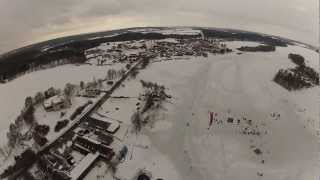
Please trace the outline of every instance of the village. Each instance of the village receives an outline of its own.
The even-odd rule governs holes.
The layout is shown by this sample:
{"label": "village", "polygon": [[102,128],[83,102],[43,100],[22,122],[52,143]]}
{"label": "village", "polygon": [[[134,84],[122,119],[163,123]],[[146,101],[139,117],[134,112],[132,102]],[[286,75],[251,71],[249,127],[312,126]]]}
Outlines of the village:
{"label": "village", "polygon": [[145,58],[149,58],[153,61],[162,60],[167,60],[178,59],[182,57],[193,56],[199,56],[208,57],[208,53],[215,54],[222,54],[231,52],[232,50],[225,45],[221,40],[217,39],[206,39],[203,37],[199,38],[181,39],[173,39],[173,38],[161,40],[146,40],[123,42],[116,42],[104,43],[99,46],[85,51],[85,55],[88,60],[88,63],[93,63],[89,60],[94,60],[97,65],[107,65],[113,63],[126,63],[130,64],[137,61],[137,59]]}

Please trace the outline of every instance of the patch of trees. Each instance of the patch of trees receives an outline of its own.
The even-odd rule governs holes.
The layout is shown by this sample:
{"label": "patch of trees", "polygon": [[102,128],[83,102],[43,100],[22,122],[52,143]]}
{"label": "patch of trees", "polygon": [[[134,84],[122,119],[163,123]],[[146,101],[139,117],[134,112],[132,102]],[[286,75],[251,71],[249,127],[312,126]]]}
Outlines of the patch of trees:
{"label": "patch of trees", "polygon": [[137,67],[133,67],[131,70],[129,76],[130,74],[130,78],[135,79],[136,77],[139,73],[139,71]]}
{"label": "patch of trees", "polygon": [[15,121],[15,122],[10,124],[9,127],[9,132],[7,134],[8,141],[8,145],[10,148],[14,148],[17,143],[21,141],[23,136],[20,132],[21,124],[23,120],[24,119],[20,117],[22,116],[18,116]]}
{"label": "patch of trees", "polygon": [[65,85],[65,88],[63,90],[64,95],[68,98],[69,98],[74,94],[76,86],[74,84],[68,83]]}
{"label": "patch of trees", "polygon": [[11,123],[9,127],[9,130],[7,134],[8,142],[8,146],[11,148],[15,147],[15,145],[22,141],[24,139],[24,135],[20,133],[20,131],[24,124],[25,123],[32,126],[36,121],[34,115],[34,111],[35,111],[34,107],[34,103],[32,98],[31,97],[27,97],[25,100],[25,105],[19,116],[15,119],[14,123]]}
{"label": "patch of trees", "polygon": [[65,119],[65,120],[58,121],[56,125],[55,126],[54,130],[55,132],[59,132],[60,130],[68,125],[69,121],[70,120]]}
{"label": "patch of trees", "polygon": [[28,172],[24,172],[22,176],[24,179],[25,180],[37,180],[39,179],[34,176],[34,175],[27,171]]}
{"label": "patch of trees", "polygon": [[171,96],[167,95],[165,91],[165,87],[156,83],[149,82],[141,80],[142,87],[145,89],[144,98],[145,103],[143,108],[141,112],[143,113],[149,110],[150,108],[155,107],[160,107],[162,102],[168,98],[171,98]]}
{"label": "patch of trees", "polygon": [[76,85],[69,83],[67,83],[64,88],[63,91],[63,92],[65,99],[64,98],[65,104],[64,102],[65,106],[66,107],[70,107],[72,103],[71,102],[71,98],[75,93]]}
{"label": "patch of trees", "polygon": [[319,73],[317,72],[312,68],[304,65],[304,63],[300,63],[303,61],[299,60],[301,61],[297,64],[302,64],[300,65],[295,66],[297,67],[286,69],[280,69],[274,78],[274,81],[290,91],[293,90],[297,90],[305,88],[308,88],[319,85]]}
{"label": "patch of trees", "polygon": [[119,78],[121,78],[125,73],[126,72],[125,69],[121,68],[123,69],[117,70],[113,69],[109,69],[107,72],[106,78],[104,79],[109,80],[113,80]]}
{"label": "patch of trees", "polygon": [[80,88],[82,91],[85,87],[85,83],[82,81],[80,81]]}
{"label": "patch of trees", "polygon": [[33,105],[33,104],[30,105],[25,107],[25,109],[24,113],[21,114],[24,120],[27,124],[33,124],[35,121],[34,113],[35,109]]}
{"label": "patch of trees", "polygon": [[142,127],[142,114],[139,112],[135,112],[131,117],[131,121],[133,125],[133,129],[135,132],[136,133],[140,132],[140,131]]}
{"label": "patch of trees", "polygon": [[305,66],[305,61],[304,57],[298,54],[296,54],[290,53],[288,56],[289,60],[290,58],[292,62],[299,66]]}
{"label": "patch of trees", "polygon": [[131,64],[127,63],[129,64],[126,64],[126,69],[128,69],[128,71],[131,67]]}
{"label": "patch of trees", "polygon": [[200,34],[191,35],[175,34],[169,34],[153,33],[149,33],[131,32],[125,32],[119,35],[103,38],[97,39],[95,40],[100,42],[98,43],[111,42],[126,41],[130,41],[146,39],[153,40],[157,40],[169,38],[183,39],[190,38],[195,38],[200,37]]}
{"label": "patch of trees", "polygon": [[205,37],[217,38],[234,40],[247,41],[259,42],[274,46],[288,47],[288,44],[293,44],[288,40],[282,39],[277,37],[271,36],[266,35],[253,32],[242,31],[238,30],[230,30],[214,28],[210,29],[206,28],[207,29],[201,29]]}
{"label": "patch of trees", "polygon": [[256,148],[253,150],[256,155],[261,155],[262,153],[261,149],[257,148]]}
{"label": "patch of trees", "polygon": [[[158,109],[162,107],[162,102],[166,100],[167,98],[171,98],[171,96],[167,95],[165,91],[165,87],[156,83],[150,82],[145,81],[141,80],[142,87],[144,88],[144,93],[141,98],[143,101],[142,109],[138,108],[136,112],[131,116],[131,121],[133,125],[133,131],[136,133],[140,132],[140,131],[143,126],[144,125],[148,123],[150,119],[150,114],[144,114],[149,110],[154,109]],[[138,106],[141,103],[137,103]]]}
{"label": "patch of trees", "polygon": [[142,62],[140,66],[141,69],[144,69],[148,66],[150,62],[150,58],[146,57],[145,57]]}
{"label": "patch of trees", "polygon": [[36,144],[40,146],[40,147],[44,145],[48,142],[47,138],[45,137],[48,133],[50,131],[50,127],[47,125],[41,125],[37,124],[34,128],[33,134],[33,138]]}
{"label": "patch of trees", "polygon": [[80,115],[87,106],[93,102],[90,101],[85,104],[81,106],[80,106],[71,114],[70,119],[73,120],[79,115]]}
{"label": "patch of trees", "polygon": [[73,120],[80,114],[82,113],[86,106],[80,106],[71,114],[70,119]]}
{"label": "patch of trees", "polygon": [[106,79],[111,80],[118,78],[117,77],[117,71],[114,69],[109,69],[107,72],[107,74]]}
{"label": "patch of trees", "polygon": [[37,92],[33,99],[35,104],[38,104],[43,102],[45,98],[45,97],[44,93],[40,92]]}
{"label": "patch of trees", "polygon": [[38,144],[40,146],[44,146],[48,141],[46,137],[40,134],[35,132],[34,134],[33,132],[33,138],[36,144]]}
{"label": "patch of trees", "polygon": [[276,50],[276,47],[271,45],[260,45],[252,47],[248,46],[243,46],[239,48],[237,48],[238,50],[248,52],[271,52]]}
{"label": "patch of trees", "polygon": [[6,169],[4,171],[1,175],[1,177],[2,179],[14,174],[20,171],[21,169],[29,167],[29,166],[35,162],[37,158],[35,152],[30,149],[26,149],[21,155],[15,157],[15,161],[13,166],[10,166]]}
{"label": "patch of trees", "polygon": [[69,47],[62,47],[43,52],[38,49],[30,49],[26,48],[16,52],[7,53],[7,54],[0,58],[0,75],[2,79],[11,80],[24,74],[31,71],[35,71],[39,69],[44,69],[49,67],[53,67],[62,64],[73,63],[84,62],[85,58],[84,54],[82,50]]}
{"label": "patch of trees", "polygon": [[34,129],[35,133],[37,133],[43,136],[46,136],[50,130],[50,127],[47,125],[36,125]]}

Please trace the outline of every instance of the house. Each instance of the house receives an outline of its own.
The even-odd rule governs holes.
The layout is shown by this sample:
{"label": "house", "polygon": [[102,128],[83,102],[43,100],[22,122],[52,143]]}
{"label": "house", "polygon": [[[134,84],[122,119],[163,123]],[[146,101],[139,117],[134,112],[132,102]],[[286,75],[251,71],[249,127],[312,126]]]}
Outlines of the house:
{"label": "house", "polygon": [[74,146],[86,153],[93,153],[97,152],[97,151],[99,147],[100,142],[97,141],[93,139],[87,137],[81,136],[77,136],[74,142]]}
{"label": "house", "polygon": [[136,54],[133,53],[131,54],[127,57],[131,60],[136,61],[137,60],[139,56]]}
{"label": "house", "polygon": [[71,170],[70,174],[70,178],[71,180],[75,180],[82,179],[86,174],[90,168],[91,165],[98,159],[99,155],[98,153],[92,154],[94,153],[89,153],[76,165],[74,169]]}
{"label": "house", "polygon": [[107,132],[113,134],[117,132],[120,127],[120,123],[116,121],[112,120],[109,119],[105,117],[101,117],[95,114],[90,117],[89,118],[89,122],[88,120],[89,125],[94,126],[99,129]]}
{"label": "house", "polygon": [[94,133],[98,136],[98,140],[104,144],[109,146],[113,141],[113,139],[112,135],[110,135],[101,131],[97,131]]}
{"label": "house", "polygon": [[93,139],[89,137],[81,136],[77,136],[74,142],[73,146],[79,150],[84,153],[96,153],[98,152],[100,156],[104,157],[105,159],[110,160],[114,155],[115,154],[112,148],[104,143],[97,140]]}
{"label": "house", "polygon": [[67,101],[64,97],[59,95],[56,95],[47,99],[43,102],[43,106],[46,111],[57,111],[59,110],[67,107]]}
{"label": "house", "polygon": [[99,95],[100,93],[101,92],[97,89],[93,88],[86,88],[85,91],[86,96],[89,97],[95,97]]}
{"label": "house", "polygon": [[93,88],[87,87],[89,88],[85,88],[84,90],[79,91],[77,95],[79,96],[93,98],[98,97],[96,96],[100,95],[100,90]]}

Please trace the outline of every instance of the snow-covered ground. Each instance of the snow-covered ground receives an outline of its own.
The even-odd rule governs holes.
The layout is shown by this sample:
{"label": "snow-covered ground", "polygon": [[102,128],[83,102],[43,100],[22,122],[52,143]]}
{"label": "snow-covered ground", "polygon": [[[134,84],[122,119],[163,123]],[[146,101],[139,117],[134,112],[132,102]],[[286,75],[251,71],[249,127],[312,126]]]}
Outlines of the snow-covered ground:
{"label": "snow-covered ground", "polygon": [[[295,67],[288,57],[288,53],[298,53],[305,57],[306,64],[319,70],[318,53],[298,46],[280,47],[274,52],[246,52],[239,54],[236,48],[243,46],[253,46],[259,43],[233,41],[225,43],[236,52],[222,55],[209,55],[208,58],[202,57],[182,57],[178,60],[152,62],[146,69],[140,71],[136,79],[126,80],[121,87],[114,92],[111,96],[126,96],[130,98],[110,98],[99,108],[98,113],[121,122],[120,135],[115,143],[116,148],[126,145],[129,150],[126,160],[118,166],[116,176],[128,179],[133,178],[140,169],[145,169],[152,172],[154,178],[160,178],[174,180],[210,180],[214,179],[229,180],[235,179],[244,180],[262,179],[283,180],[292,179],[296,180],[317,179],[320,171],[319,162],[320,142],[316,132],[320,129],[319,114],[319,87],[290,92],[272,81],[278,70],[282,68]],[[2,132],[6,131],[9,125],[19,113],[24,103],[25,97],[47,89],[52,86],[56,88],[63,88],[67,82],[77,84],[81,81],[92,81],[93,77],[97,79],[105,77],[109,67],[120,69],[124,65],[106,66],[96,66],[84,65],[80,66],[66,65],[57,68],[40,71],[28,74],[6,84],[0,84],[1,103],[0,116]],[[151,127],[147,125],[138,135],[128,132],[131,126],[131,116],[139,105],[139,95],[143,90],[139,80],[155,82],[166,87],[166,92],[173,97],[169,103],[165,103],[165,107],[157,112],[155,124]],[[106,173],[107,165],[99,161],[91,172],[85,178],[89,179],[110,179],[110,174]],[[249,126],[243,119],[239,124],[225,122],[229,116],[239,119],[246,118],[252,120],[251,127],[257,129],[261,132],[260,136],[243,134],[243,129]],[[218,113],[217,118],[223,122],[219,124],[215,122],[209,130],[208,110]],[[52,122],[59,118],[57,113],[53,115],[47,114],[40,123],[47,123],[53,126]],[[270,116],[273,112],[282,115],[278,120]],[[41,109],[36,112],[36,117],[41,118],[44,114]],[[258,147],[263,154],[258,155],[253,152]],[[0,143],[6,143],[5,134]],[[181,33],[190,32],[187,30]]]}
{"label": "snow-covered ground", "polygon": [[[146,169],[153,172],[154,178],[174,179],[202,179],[206,180],[217,179],[273,179],[278,180],[293,179],[297,180],[316,179],[319,171],[319,138],[316,133],[320,126],[318,117],[319,109],[319,87],[293,92],[289,92],[272,81],[273,77],[280,68],[286,68],[295,66],[288,58],[288,53],[298,53],[304,56],[308,65],[318,70],[318,54],[313,51],[295,46],[283,48],[278,46],[275,52],[262,53],[258,52],[252,53],[246,52],[239,55],[235,49],[244,45],[254,46],[259,43],[237,42],[226,42],[236,52],[225,55],[211,55],[207,58],[200,57],[177,61],[165,61],[155,62],[140,72],[135,80],[126,81],[123,86],[112,95],[117,96],[129,96],[129,99],[109,99],[98,112],[121,121],[126,125],[130,125],[130,118],[136,108],[137,97],[142,91],[139,80],[156,82],[166,87],[169,94],[173,96],[172,103],[166,103],[165,109],[157,115],[157,120],[152,128],[148,126],[138,135],[128,133],[122,142],[129,147],[129,153],[126,161],[119,165],[115,176],[125,178],[131,178],[141,169]],[[245,127],[249,127],[246,122],[241,119],[245,117],[252,120],[252,128],[260,131],[261,135],[248,135],[242,133]],[[216,123],[208,130],[209,119],[208,110],[218,113],[218,119],[223,121],[222,125]],[[241,120],[239,124],[226,122],[228,116]],[[270,113],[276,113],[281,115],[277,121]],[[253,152],[257,148],[261,150],[262,154],[258,155]]]}
{"label": "snow-covered ground", "polygon": [[[160,130],[147,133],[152,143],[159,151],[167,156],[174,165],[182,179],[204,179],[208,180],[215,179],[271,179],[278,180],[290,179],[301,180],[318,178],[319,166],[319,137],[316,136],[316,132],[319,128],[319,116],[318,96],[319,87],[293,92],[289,92],[272,81],[275,74],[279,69],[294,66],[287,57],[289,53],[299,53],[305,57],[309,65],[318,70],[318,56],[315,52],[297,47],[289,47],[287,48],[277,48],[277,52],[265,53],[246,53],[239,55],[235,53],[226,55],[212,56],[201,61],[167,61],[155,63],[139,74],[137,78],[165,85],[170,91],[174,98],[173,105],[169,104],[167,108],[165,124]],[[226,123],[226,119],[230,114],[234,117],[246,117],[253,120],[253,124],[268,132],[260,136],[246,135],[240,133],[243,124],[238,125]],[[208,131],[208,111],[218,112],[218,118],[223,120],[225,124],[215,125]],[[280,120],[275,120],[270,115],[271,111],[282,114]],[[247,43],[227,42],[228,46],[239,47]],[[261,149],[263,155],[256,155],[253,151],[255,147]]]}
{"label": "snow-covered ground", "polygon": [[[319,138],[316,133],[319,128],[319,87],[294,92],[290,92],[273,82],[273,77],[280,68],[295,67],[288,57],[288,53],[298,53],[304,56],[308,65],[318,70],[318,54],[313,51],[295,46],[283,48],[278,46],[275,52],[262,53],[258,52],[252,53],[246,52],[239,55],[236,49],[244,45],[254,46],[259,43],[253,43],[233,41],[226,44],[236,51],[226,55],[211,55],[207,58],[200,57],[177,61],[165,61],[155,62],[139,73],[135,80],[125,81],[125,86],[118,89],[113,95],[132,97],[127,99],[111,99],[104,104],[99,112],[130,125],[130,118],[135,109],[138,101],[137,97],[142,91],[139,80],[151,81],[163,85],[167,88],[167,93],[173,96],[171,103],[166,103],[164,110],[160,110],[157,116],[157,120],[152,127],[148,126],[138,135],[128,133],[121,143],[128,146],[129,151],[126,161],[119,165],[116,176],[131,179],[141,168],[153,172],[154,178],[159,178],[175,180],[201,179],[205,180],[220,179],[224,180],[233,179],[268,179],[280,180],[293,179],[297,180],[316,179],[320,170],[319,161]],[[208,111],[216,112],[218,119],[223,121],[222,125],[215,123],[208,131],[209,124]],[[241,133],[247,127],[260,131],[260,136]],[[103,173],[100,166],[94,168],[102,179],[109,179]],[[240,123],[227,123],[227,118],[231,116],[236,119],[241,119]],[[257,147],[263,153],[258,155],[253,152]],[[243,118],[253,120],[250,127]],[[272,113],[281,114],[279,119],[272,117]]]}

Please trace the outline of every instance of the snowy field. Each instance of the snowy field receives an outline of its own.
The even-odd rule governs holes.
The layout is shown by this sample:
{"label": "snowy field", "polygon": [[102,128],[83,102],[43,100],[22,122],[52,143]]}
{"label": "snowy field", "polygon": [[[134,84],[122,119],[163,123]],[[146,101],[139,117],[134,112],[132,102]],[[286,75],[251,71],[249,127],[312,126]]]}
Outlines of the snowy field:
{"label": "snowy field", "polygon": [[[147,136],[150,140],[150,148],[144,155],[154,151],[153,158],[166,158],[166,162],[158,160],[157,177],[166,177],[166,172],[158,174],[159,170],[163,168],[172,167],[168,172],[173,174],[169,179],[181,179],[188,180],[201,179],[205,180],[220,179],[224,180],[238,179],[242,180],[251,179],[283,180],[292,179],[298,180],[317,179],[319,174],[319,137],[315,134],[319,127],[318,110],[319,94],[319,87],[293,92],[289,92],[272,81],[275,74],[280,68],[286,68],[294,65],[287,57],[289,53],[299,53],[305,57],[308,65],[318,69],[318,56],[315,52],[298,47],[290,47],[286,48],[277,48],[277,52],[265,53],[250,53],[210,56],[201,60],[171,61],[155,62],[137,76],[137,80],[141,79],[165,85],[169,90],[169,94],[174,96],[173,104],[168,104],[164,112],[163,119],[156,123],[155,127],[145,129],[141,136]],[[253,121],[253,125],[263,132],[263,135],[257,136],[242,134],[242,128],[247,125],[242,121],[239,125],[226,123],[227,116],[238,117],[245,117]],[[137,159],[127,162],[119,167],[119,174],[128,172],[137,166],[144,168],[145,161],[152,162],[144,157],[139,158],[141,152],[134,150],[132,156]],[[215,124],[208,131],[208,111],[218,112],[218,118],[224,120],[223,124]],[[243,42],[229,42],[228,45],[234,48],[240,47]],[[269,115],[273,112],[280,114],[280,119],[276,120]],[[254,148],[259,148],[262,153],[258,155],[253,152]],[[132,86],[137,88],[137,84]]]}
{"label": "snowy field", "polygon": [[[134,177],[139,170],[144,169],[152,172],[154,179],[159,178],[174,180],[258,180],[262,179],[271,180],[317,180],[320,171],[319,156],[320,147],[319,142],[320,138],[316,131],[320,131],[319,114],[319,87],[290,92],[272,81],[278,70],[282,68],[295,67],[288,57],[288,53],[298,53],[305,57],[307,65],[319,70],[318,53],[298,46],[278,47],[275,52],[244,52],[240,54],[236,49],[244,45],[253,46],[259,43],[254,43],[233,41],[225,44],[236,52],[222,55],[209,55],[208,58],[202,57],[191,57],[187,59],[159,61],[151,63],[146,69],[140,71],[136,78],[124,81],[123,85],[112,94],[112,96],[126,96],[130,98],[110,98],[101,107],[97,113],[121,122],[121,127],[117,135],[122,134],[116,141],[115,145],[127,145],[129,150],[126,160],[118,166],[116,176],[127,179]],[[0,130],[2,134],[0,145],[7,143],[6,132],[10,123],[16,118],[23,106],[25,97],[34,95],[39,91],[45,91],[50,87],[63,88],[67,82],[77,84],[106,76],[108,68],[121,69],[123,65],[118,64],[113,66],[67,65],[31,73],[5,84],[0,84],[1,103],[0,116]],[[127,132],[131,125],[131,116],[139,105],[140,101],[138,97],[143,91],[140,80],[155,82],[166,87],[166,92],[173,97],[169,103],[165,103],[165,108],[157,112],[155,124],[145,127],[138,135]],[[106,172],[108,166],[99,160],[95,166],[84,179],[111,179],[110,172]],[[52,131],[59,114],[45,114],[42,108],[35,111],[39,122],[49,124]],[[252,120],[252,126],[260,132],[260,136],[243,134],[244,128],[248,127],[247,122],[241,119],[245,118]],[[217,112],[217,117],[222,123],[214,122],[209,129],[208,111]],[[227,117],[242,120],[238,123],[227,123]],[[196,33],[191,28],[180,33]],[[273,112],[282,116],[277,119],[273,117]],[[81,99],[76,99],[75,104],[83,103]],[[253,152],[257,148],[261,150],[260,154]],[[57,135],[49,134],[50,138]]]}

